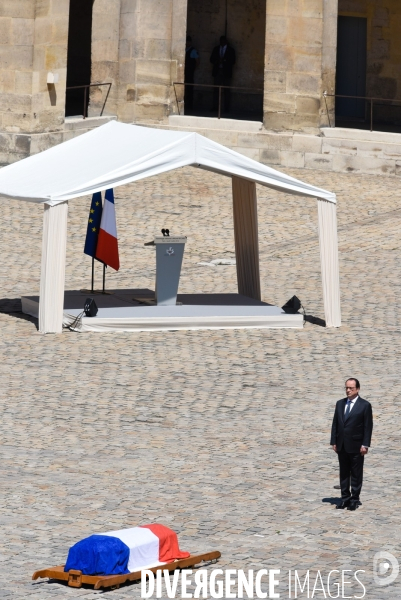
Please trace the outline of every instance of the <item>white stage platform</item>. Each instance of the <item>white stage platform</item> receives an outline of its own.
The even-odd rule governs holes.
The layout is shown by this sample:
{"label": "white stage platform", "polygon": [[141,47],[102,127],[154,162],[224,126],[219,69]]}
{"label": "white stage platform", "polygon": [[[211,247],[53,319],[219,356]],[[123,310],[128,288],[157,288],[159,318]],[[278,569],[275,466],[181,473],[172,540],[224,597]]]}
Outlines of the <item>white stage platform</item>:
{"label": "white stage platform", "polygon": [[[236,294],[179,294],[177,298],[177,306],[157,306],[153,304],[154,291],[146,289],[126,289],[122,290],[110,290],[110,294],[92,293],[85,291],[65,291],[63,326],[73,326],[76,331],[85,332],[142,331],[180,330],[255,328],[303,328],[303,315],[299,314],[292,315],[284,313],[281,308],[261,302]],[[37,318],[39,311],[39,296],[25,296],[21,298],[22,312]],[[85,300],[89,297],[93,297],[99,309],[95,318],[83,317],[77,321],[77,316],[82,313]]]}

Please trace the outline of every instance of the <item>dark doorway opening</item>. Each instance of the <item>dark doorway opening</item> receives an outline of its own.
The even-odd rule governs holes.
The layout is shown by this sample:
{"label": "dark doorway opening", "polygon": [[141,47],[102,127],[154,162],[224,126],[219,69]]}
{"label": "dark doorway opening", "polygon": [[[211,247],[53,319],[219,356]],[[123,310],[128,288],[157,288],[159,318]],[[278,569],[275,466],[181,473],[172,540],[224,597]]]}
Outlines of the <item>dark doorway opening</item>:
{"label": "dark doorway opening", "polygon": [[[263,121],[263,97],[266,14],[266,0],[198,0],[188,0],[187,19],[187,33],[192,39],[188,46],[193,48],[198,56],[197,64],[193,72],[192,79],[194,83],[193,92],[188,94],[188,86],[185,95],[184,114],[189,115],[211,117],[217,117],[220,103],[220,117],[234,119]],[[210,60],[214,49],[219,46],[221,36],[226,36],[229,46],[235,53],[235,63],[223,72],[224,68],[214,67]],[[231,90],[221,88],[221,94],[213,85],[230,86]],[[230,58],[225,53],[224,58]]]}
{"label": "dark doorway opening", "polygon": [[[91,52],[92,30],[92,12],[94,0],[70,0],[68,43],[67,62],[67,88],[78,86],[89,85],[91,82]],[[87,91],[85,101],[85,90],[82,89],[66,90],[66,116],[74,116],[87,114],[87,110],[89,101],[89,95]]]}
{"label": "dark doorway opening", "polygon": [[[337,61],[336,78],[336,95],[354,96],[365,97],[366,93],[367,38],[367,19],[358,17],[338,16],[338,25]],[[336,98],[336,124],[339,125],[338,121],[365,121],[366,117],[367,104],[365,100],[342,98]]]}

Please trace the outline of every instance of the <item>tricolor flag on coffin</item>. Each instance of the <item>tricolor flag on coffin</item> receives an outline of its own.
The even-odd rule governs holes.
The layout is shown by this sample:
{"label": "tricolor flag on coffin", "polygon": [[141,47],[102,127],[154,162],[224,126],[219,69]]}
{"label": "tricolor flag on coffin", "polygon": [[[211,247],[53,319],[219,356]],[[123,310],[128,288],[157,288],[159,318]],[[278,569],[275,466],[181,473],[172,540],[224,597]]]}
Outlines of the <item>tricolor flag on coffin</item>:
{"label": "tricolor flag on coffin", "polygon": [[118,271],[120,266],[119,261],[118,243],[117,234],[115,209],[113,189],[106,190],[101,221],[96,250],[96,258],[117,271]]}
{"label": "tricolor flag on coffin", "polygon": [[168,563],[175,560],[189,557],[190,553],[180,551],[178,541],[177,534],[166,526],[159,524],[151,524],[133,528],[93,535],[80,541],[70,548],[64,569],[65,573],[72,569],[79,570],[86,575],[110,575],[125,574]]}

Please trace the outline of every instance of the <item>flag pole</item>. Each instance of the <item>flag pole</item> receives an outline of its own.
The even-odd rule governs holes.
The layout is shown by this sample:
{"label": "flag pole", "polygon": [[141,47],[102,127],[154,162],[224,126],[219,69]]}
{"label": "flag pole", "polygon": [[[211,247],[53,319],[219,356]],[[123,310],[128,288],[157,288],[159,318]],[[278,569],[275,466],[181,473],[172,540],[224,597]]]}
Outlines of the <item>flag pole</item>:
{"label": "flag pole", "polygon": [[103,288],[102,292],[103,294],[106,293],[105,290],[105,279],[106,269],[106,265],[107,264],[103,263]]}
{"label": "flag pole", "polygon": [[93,256],[92,259],[92,269],[91,286],[91,291],[93,294],[94,290],[94,260],[95,260]]}

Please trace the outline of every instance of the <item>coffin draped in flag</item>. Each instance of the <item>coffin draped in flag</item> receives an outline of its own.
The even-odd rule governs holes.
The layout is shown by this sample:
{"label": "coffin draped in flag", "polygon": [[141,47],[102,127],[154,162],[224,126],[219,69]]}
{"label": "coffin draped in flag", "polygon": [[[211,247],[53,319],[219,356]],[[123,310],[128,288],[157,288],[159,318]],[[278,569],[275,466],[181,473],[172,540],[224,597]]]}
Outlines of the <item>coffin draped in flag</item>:
{"label": "coffin draped in flag", "polygon": [[189,552],[184,552],[179,549],[177,534],[166,526],[159,524],[150,524],[137,527],[94,535],[80,541],[70,548],[64,571],[67,572],[71,569],[79,570],[86,575],[111,575],[124,574],[150,568],[190,556]]}
{"label": "coffin draped in flag", "polygon": [[93,194],[89,214],[86,238],[85,242],[84,253],[94,258],[96,257],[96,251],[102,215],[102,199],[101,192],[97,192]]}
{"label": "coffin draped in flag", "polygon": [[113,189],[106,190],[101,222],[97,244],[95,257],[102,262],[118,271],[120,266],[119,257],[115,210]]}

